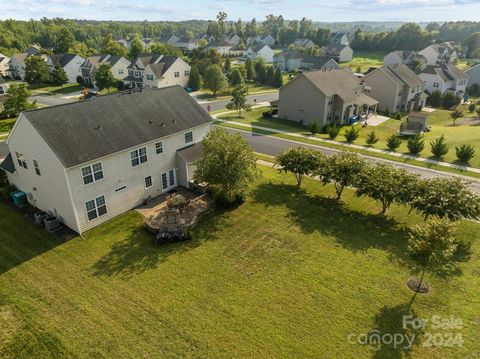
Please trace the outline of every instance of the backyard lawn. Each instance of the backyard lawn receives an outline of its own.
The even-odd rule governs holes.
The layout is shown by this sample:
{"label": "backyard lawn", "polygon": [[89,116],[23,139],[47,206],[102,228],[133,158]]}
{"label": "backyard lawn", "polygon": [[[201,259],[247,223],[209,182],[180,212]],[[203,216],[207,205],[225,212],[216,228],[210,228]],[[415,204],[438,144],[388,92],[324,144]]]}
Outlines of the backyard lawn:
{"label": "backyard lawn", "polygon": [[6,119],[0,120],[0,135],[9,133],[13,127],[16,121],[16,118],[8,118],[10,119]]}
{"label": "backyard lawn", "polygon": [[78,84],[74,83],[72,84],[66,84],[62,87],[63,86],[38,85],[38,86],[34,85],[30,85],[29,88],[33,93],[44,92],[54,94],[63,94],[65,95],[80,91],[84,88]]}
{"label": "backyard lawn", "polygon": [[355,72],[359,66],[362,72],[366,71],[371,67],[381,67],[383,64],[383,57],[388,53],[383,51],[373,51],[369,52],[355,51],[352,61],[340,64],[342,67],[349,66]]}
{"label": "backyard lawn", "polygon": [[[130,212],[87,233],[85,239],[75,238],[63,244],[57,243],[22,216],[0,202],[0,356],[8,358],[57,358],[61,357],[108,358],[369,358],[400,358],[409,354],[404,349],[381,346],[376,350],[369,346],[353,343],[359,334],[377,330],[381,333],[402,333],[401,320],[413,293],[405,285],[408,278],[417,274],[406,252],[407,235],[405,225],[419,222],[421,218],[400,207],[393,207],[386,218],[379,215],[380,205],[368,199],[355,197],[351,191],[346,190],[343,204],[333,200],[333,188],[308,179],[300,190],[294,184],[293,177],[262,166],[263,178],[256,184],[246,203],[236,210],[207,215],[195,230],[191,242],[158,247],[153,245],[151,235],[143,230],[140,215]],[[477,291],[480,286],[478,224],[462,221],[457,237],[464,243],[457,265],[449,271],[425,275],[432,289],[429,294],[418,295],[412,309],[416,316],[424,318],[455,316],[463,321],[463,327],[457,331],[463,336],[463,347],[426,348],[424,338],[412,348],[414,358],[475,358],[480,351],[480,304]]]}
{"label": "backyard lawn", "polygon": [[[420,154],[422,157],[433,158],[430,149],[430,140],[445,134],[446,143],[450,146],[450,150],[442,160],[449,162],[456,162],[455,146],[465,143],[470,143],[476,148],[477,154],[475,158],[471,161],[470,165],[474,167],[480,167],[480,126],[456,125],[455,127],[450,117],[450,111],[444,110],[437,110],[429,115],[429,123],[432,129],[424,135],[425,143],[425,148]],[[243,118],[239,118],[234,114],[229,114],[218,117],[224,120],[228,120],[287,131],[308,134],[306,128],[294,122],[278,119],[268,119],[262,118],[262,113],[269,108],[258,108],[246,114]],[[354,144],[366,145],[366,136],[374,129],[379,141],[374,147],[381,149],[387,149],[386,144],[387,138],[393,133],[398,131],[400,124],[398,120],[391,119],[375,127],[360,128],[360,137]],[[409,154],[407,147],[407,141],[405,138],[397,152],[402,153]],[[342,130],[337,138],[338,142],[346,142]],[[323,134],[318,134],[317,137],[327,139],[329,135]],[[474,113],[469,113],[465,110],[465,116],[475,117]]]}

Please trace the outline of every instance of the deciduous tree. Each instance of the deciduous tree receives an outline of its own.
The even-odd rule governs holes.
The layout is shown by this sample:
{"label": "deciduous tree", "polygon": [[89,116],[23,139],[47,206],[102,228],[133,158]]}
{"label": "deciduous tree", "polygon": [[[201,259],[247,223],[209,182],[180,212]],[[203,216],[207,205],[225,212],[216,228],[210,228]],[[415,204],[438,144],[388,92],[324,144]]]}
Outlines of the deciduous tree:
{"label": "deciduous tree", "polygon": [[216,96],[217,92],[223,89],[227,86],[227,81],[225,76],[220,66],[215,64],[211,65],[206,69],[204,77],[204,85],[207,89],[211,90],[214,96]]}
{"label": "deciduous tree", "polygon": [[316,172],[321,164],[323,157],[321,153],[312,149],[301,147],[291,148],[285,151],[275,158],[275,164],[279,167],[279,172],[290,172],[294,174],[297,182],[297,185],[300,186],[306,176],[311,176]]}

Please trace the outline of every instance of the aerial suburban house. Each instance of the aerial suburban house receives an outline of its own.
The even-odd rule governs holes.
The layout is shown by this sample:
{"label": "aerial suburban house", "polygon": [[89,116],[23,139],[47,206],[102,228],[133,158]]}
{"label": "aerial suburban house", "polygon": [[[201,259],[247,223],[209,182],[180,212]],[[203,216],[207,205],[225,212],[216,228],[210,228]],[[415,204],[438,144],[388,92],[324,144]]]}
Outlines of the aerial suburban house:
{"label": "aerial suburban house", "polygon": [[314,120],[321,126],[331,123],[335,123],[339,125],[349,124],[353,116],[376,111],[378,101],[365,94],[361,81],[348,69],[339,69],[335,70],[325,70],[304,72],[279,89],[278,116],[281,118],[306,124]]}
{"label": "aerial suburban house", "polygon": [[10,62],[11,59],[7,56],[0,53],[0,75],[3,76],[9,76]]}
{"label": "aerial suburban house", "polygon": [[331,32],[328,40],[330,45],[336,45],[334,46],[343,45],[349,45],[349,42],[347,33],[343,32]]}
{"label": "aerial suburban house", "polygon": [[452,64],[443,64],[439,66],[428,66],[418,75],[424,82],[426,90],[430,93],[437,90],[443,94],[448,91],[454,93],[457,97],[461,97],[465,94],[469,77],[468,75],[467,75]]}
{"label": "aerial suburban house", "polygon": [[82,77],[85,84],[95,84],[94,75],[97,69],[103,64],[109,64],[111,67],[111,71],[114,77],[118,80],[123,81],[128,75],[128,66],[130,65],[130,61],[120,56],[114,56],[106,54],[102,54],[100,55],[93,55],[87,58],[81,66]]}
{"label": "aerial suburban house", "polygon": [[173,56],[166,56],[158,54],[149,54],[140,56],[128,66],[128,76],[123,80],[129,87],[136,88],[157,88],[175,85],[186,87],[188,83],[191,67],[181,58]]}
{"label": "aerial suburban house", "polygon": [[175,35],[170,35],[172,36],[167,36],[164,40],[164,42],[174,46],[177,46],[178,40],[180,39],[179,37]]}
{"label": "aerial suburban house", "polygon": [[26,51],[22,53],[17,53],[12,55],[9,65],[9,74],[12,79],[21,80],[23,81],[25,78],[25,61],[28,57],[39,54],[41,50],[41,47],[37,45],[31,45]]}
{"label": "aerial suburban house", "polygon": [[57,64],[61,66],[65,72],[67,76],[69,83],[77,83],[77,77],[82,76],[81,67],[85,60],[84,58],[78,55],[72,54],[54,54],[49,56],[51,63],[52,71]]}
{"label": "aerial suburban house", "polygon": [[267,45],[261,44],[261,43],[256,45],[252,45],[248,47],[245,53],[245,56],[250,59],[262,58],[266,63],[272,63],[274,54],[273,50]]}
{"label": "aerial suburban house", "polygon": [[404,112],[419,111],[425,106],[428,96],[424,91],[424,84],[422,79],[405,64],[386,66],[377,69],[369,73],[363,77],[365,91],[373,98],[379,101],[378,108],[383,111],[387,110],[396,112],[400,111]]}
{"label": "aerial suburban house", "polygon": [[238,46],[241,40],[241,38],[236,34],[227,34],[224,36],[224,40],[230,44],[234,46]]}
{"label": "aerial suburban house", "polygon": [[244,46],[240,46],[239,45],[231,47],[228,53],[229,56],[238,57],[240,57],[245,56],[246,50]]}
{"label": "aerial suburban house", "polygon": [[150,49],[151,47],[155,42],[152,38],[142,38],[141,40],[145,49]]}
{"label": "aerial suburban house", "polygon": [[474,84],[480,86],[480,64],[477,64],[465,72],[468,77],[469,75],[468,87],[472,86]]}
{"label": "aerial suburban house", "polygon": [[233,47],[234,46],[224,40],[219,40],[221,41],[214,41],[208,44],[207,49],[208,50],[214,49],[218,53],[223,56],[228,56],[230,52],[230,51]]}
{"label": "aerial suburban house", "polygon": [[[9,83],[4,80],[1,74],[0,75],[0,95],[3,95],[7,93],[9,85]],[[0,106],[0,113],[3,108],[2,107],[4,106]],[[4,96],[0,96],[0,100],[2,100]],[[4,102],[0,101],[2,104]]]}
{"label": "aerial suburban house", "polygon": [[315,43],[311,40],[306,38],[298,38],[300,39],[296,39],[292,44],[294,47],[303,48],[307,49],[315,47]]}
{"label": "aerial suburban house", "polygon": [[199,47],[199,39],[186,37],[180,37],[177,42],[176,46],[182,49],[189,51],[191,51]]}
{"label": "aerial suburban house", "polygon": [[309,55],[297,49],[292,49],[290,50],[285,50],[281,52],[274,55],[273,60],[274,65],[279,67],[283,71],[307,71],[311,70],[332,69],[338,69],[339,67],[335,60],[325,57],[320,56],[318,57]]}
{"label": "aerial suburban house", "polygon": [[393,51],[384,56],[383,63],[385,66],[398,65],[403,64],[410,65],[417,56],[416,52],[412,51],[405,51],[399,50],[401,51]]}
{"label": "aerial suburban house", "polygon": [[118,43],[124,47],[128,49],[132,48],[131,47],[131,42],[128,40],[124,39],[120,39],[116,41],[118,42],[116,43]]}
{"label": "aerial suburban house", "polygon": [[333,59],[337,62],[341,63],[342,62],[347,62],[352,61],[353,57],[353,51],[351,47],[347,45],[328,45],[321,48],[321,55],[326,56]]}
{"label": "aerial suburban house", "polygon": [[247,38],[247,45],[251,45],[258,44],[267,45],[271,47],[275,45],[275,40],[272,35],[267,34],[269,35],[260,35]]}
{"label": "aerial suburban house", "polygon": [[9,153],[0,166],[7,174],[9,182],[25,193],[29,204],[60,219],[64,224],[80,234],[133,208],[142,204],[147,200],[182,186],[188,187],[193,175],[195,155],[199,155],[199,143],[211,129],[212,119],[200,105],[179,86],[139,91],[125,91],[96,97],[90,100],[22,112],[7,139]]}
{"label": "aerial suburban house", "polygon": [[451,42],[444,42],[439,44],[433,44],[429,46],[420,51],[419,50],[419,54],[423,56],[426,60],[427,65],[431,65],[434,66],[444,64],[452,64],[457,57],[458,59],[458,55]]}

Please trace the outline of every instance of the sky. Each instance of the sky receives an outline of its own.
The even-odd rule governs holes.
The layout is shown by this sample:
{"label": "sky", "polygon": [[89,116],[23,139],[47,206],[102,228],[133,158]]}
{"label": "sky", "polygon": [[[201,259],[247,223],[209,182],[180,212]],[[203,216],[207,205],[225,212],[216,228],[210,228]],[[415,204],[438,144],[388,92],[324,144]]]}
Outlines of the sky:
{"label": "sky", "polygon": [[260,22],[268,14],[282,15],[286,19],[299,19],[306,17],[315,21],[335,22],[340,21],[433,21],[480,20],[480,0],[177,0],[173,1],[157,0],[0,0],[0,19],[38,19],[42,17],[57,17],[96,20],[147,20],[151,21],[201,19],[214,19],[218,11],[226,11],[230,20],[249,20],[254,17]]}

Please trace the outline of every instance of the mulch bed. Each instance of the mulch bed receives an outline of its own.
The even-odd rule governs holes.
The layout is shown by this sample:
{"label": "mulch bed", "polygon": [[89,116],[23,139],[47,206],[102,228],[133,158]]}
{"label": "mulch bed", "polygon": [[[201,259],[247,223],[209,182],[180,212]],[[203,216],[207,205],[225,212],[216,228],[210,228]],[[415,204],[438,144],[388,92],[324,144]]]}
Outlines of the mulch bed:
{"label": "mulch bed", "polygon": [[414,278],[410,278],[407,282],[407,285],[412,291],[420,293],[427,293],[429,290],[428,284],[424,282],[420,285],[420,281]]}

